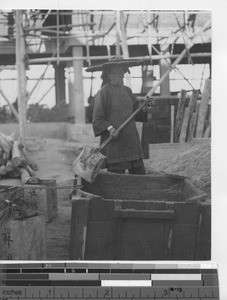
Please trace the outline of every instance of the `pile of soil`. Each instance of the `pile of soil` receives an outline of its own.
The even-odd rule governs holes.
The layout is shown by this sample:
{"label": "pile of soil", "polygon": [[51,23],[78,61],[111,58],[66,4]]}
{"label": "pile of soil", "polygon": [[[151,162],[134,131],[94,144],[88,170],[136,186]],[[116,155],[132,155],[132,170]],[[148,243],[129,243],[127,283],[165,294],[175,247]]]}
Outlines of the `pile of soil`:
{"label": "pile of soil", "polygon": [[190,148],[182,152],[176,151],[175,155],[168,156],[164,157],[160,160],[149,160],[150,166],[159,171],[163,171],[168,173],[186,176],[188,178],[193,182],[201,189],[205,191],[210,198],[211,192],[211,148],[210,143],[208,144],[192,145]]}

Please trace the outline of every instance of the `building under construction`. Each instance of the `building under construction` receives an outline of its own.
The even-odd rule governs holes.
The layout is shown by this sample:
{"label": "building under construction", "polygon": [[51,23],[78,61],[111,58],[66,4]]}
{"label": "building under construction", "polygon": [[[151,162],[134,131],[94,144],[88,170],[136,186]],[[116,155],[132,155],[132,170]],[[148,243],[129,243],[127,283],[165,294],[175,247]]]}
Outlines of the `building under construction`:
{"label": "building under construction", "polygon": [[[0,11],[0,213],[0,259],[4,259],[109,260],[209,260],[211,256],[210,147],[211,125],[211,11],[190,11],[126,10],[122,11],[100,10],[33,10]],[[147,175],[116,174],[98,169],[90,181],[70,169],[75,159],[79,158],[85,145],[96,148],[99,143],[92,130],[92,114],[96,95],[102,84],[101,72],[86,72],[86,68],[107,62],[113,56],[143,62],[130,69],[131,73],[124,76],[124,83],[140,101],[155,100],[147,112],[147,121],[136,124],[142,144]]]}
{"label": "building under construction", "polygon": [[[60,131],[63,136],[78,138],[78,136],[72,136],[72,132],[82,132],[81,126],[90,129],[90,125],[84,125],[91,122],[92,100],[101,85],[100,74],[84,72],[87,66],[105,62],[112,56],[120,56],[124,58],[144,59],[144,66],[132,69],[131,77],[127,76],[125,80],[126,85],[131,86],[134,93],[141,96],[146,95],[158,82],[164,73],[172,68],[173,63],[184,50],[185,52],[172,72],[158,85],[153,94],[159,97],[166,97],[166,106],[157,107],[151,112],[153,120],[149,122],[149,131],[153,133],[148,137],[149,143],[170,142],[171,103],[175,105],[175,116],[177,112],[177,97],[183,88],[189,94],[194,89],[201,93],[206,78],[210,78],[211,70],[211,16],[209,11],[86,11],[28,10],[26,11],[9,11],[1,12],[1,39],[0,56],[1,72],[6,69],[11,70],[12,75],[16,64],[21,64],[20,78],[23,91],[14,97],[10,92],[10,86],[6,89],[6,78],[0,78],[1,88],[1,105],[8,105],[13,108],[10,104],[21,98],[27,98],[22,102],[27,104],[27,117],[28,121],[41,123],[59,121],[68,123],[65,132]],[[60,110],[55,108],[49,118],[41,109],[37,115],[37,111],[42,103],[61,106]],[[25,106],[21,105],[19,100],[19,115],[13,110],[12,111],[17,120],[21,113],[24,117]],[[27,74],[39,66],[41,71],[37,71],[38,76],[32,78]],[[52,70],[50,76],[46,76],[48,69]],[[30,128],[30,123],[26,130],[29,137]],[[35,118],[32,108],[37,109]],[[10,82],[10,72],[7,78]]]}

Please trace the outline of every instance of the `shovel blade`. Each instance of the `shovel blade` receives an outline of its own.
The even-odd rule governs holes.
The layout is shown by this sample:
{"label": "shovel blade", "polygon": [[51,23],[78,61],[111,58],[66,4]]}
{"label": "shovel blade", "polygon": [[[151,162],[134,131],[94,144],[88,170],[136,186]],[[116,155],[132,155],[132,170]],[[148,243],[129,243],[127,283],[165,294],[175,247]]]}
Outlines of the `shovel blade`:
{"label": "shovel blade", "polygon": [[102,153],[98,152],[97,153],[97,149],[90,147],[85,147],[76,159],[73,164],[72,169],[74,173],[89,182],[93,182],[98,174],[106,158]]}

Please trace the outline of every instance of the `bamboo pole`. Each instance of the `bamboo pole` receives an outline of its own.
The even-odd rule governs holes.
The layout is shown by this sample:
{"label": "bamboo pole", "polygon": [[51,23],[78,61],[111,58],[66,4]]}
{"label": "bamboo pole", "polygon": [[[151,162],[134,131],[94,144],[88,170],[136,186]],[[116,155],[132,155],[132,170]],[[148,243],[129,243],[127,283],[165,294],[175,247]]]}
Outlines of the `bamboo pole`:
{"label": "bamboo pole", "polygon": [[174,137],[174,141],[177,142],[179,141],[179,139],[181,128],[183,117],[185,105],[186,97],[186,92],[185,90],[181,90],[181,94],[179,99],[177,111],[176,118],[175,130]]}
{"label": "bamboo pole", "polygon": [[[147,19],[148,23],[148,52],[150,57],[152,57],[152,47],[151,34],[151,17],[149,9],[148,11]],[[151,59],[151,64],[152,62],[152,58]]]}
{"label": "bamboo pole", "polygon": [[19,133],[20,141],[24,144],[25,144],[26,134],[25,128],[26,124],[26,111],[25,107],[26,103],[25,104],[26,94],[26,75],[24,59],[25,57],[25,42],[23,37],[22,24],[22,11],[20,10],[16,10],[16,63],[17,67],[18,85],[18,102],[19,124]]}
{"label": "bamboo pole", "polygon": [[[38,27],[33,27],[25,28],[24,30],[25,32],[30,31],[44,31],[51,29],[56,29],[57,25],[50,25],[52,26]],[[97,24],[93,22],[94,23],[90,22],[92,23],[74,24],[64,25],[60,25],[58,26],[59,30],[61,28],[75,27],[76,27],[93,26]]]}
{"label": "bamboo pole", "polygon": [[202,95],[202,99],[200,105],[196,130],[196,138],[202,138],[204,131],[205,122],[207,114],[209,101],[211,94],[211,81],[210,79],[206,79]]}
{"label": "bamboo pole", "polygon": [[[120,11],[120,27],[122,39],[122,46],[123,58],[125,59],[129,59],[129,51],[127,43],[127,39],[126,32],[125,24],[124,15],[122,11]],[[125,81],[127,86],[130,87],[131,87],[131,79],[130,74],[126,73],[125,76]]]}
{"label": "bamboo pole", "polygon": [[51,90],[55,85],[54,83],[52,86],[51,84],[51,86],[43,95],[40,100],[35,103],[40,103],[44,98]]}
{"label": "bamboo pole", "polygon": [[[143,59],[143,60],[148,62],[152,59],[153,61],[162,59],[166,58],[167,59],[174,59],[179,57],[179,55],[178,54],[175,54],[171,55],[152,55],[151,57],[149,56],[138,56],[130,57],[130,59],[140,60]],[[30,59],[28,60],[29,64],[33,64],[50,62],[56,62],[58,58],[54,57],[49,57],[47,58],[38,58]],[[63,57],[59,58],[59,61],[62,62],[72,61],[81,60],[87,60],[87,58],[83,56],[79,57]],[[194,57],[200,57],[198,58],[207,57],[211,57],[211,53],[192,53],[191,56]],[[93,60],[104,60],[104,59],[108,60],[111,56],[106,55],[104,56],[90,56],[90,59]]]}
{"label": "bamboo pole", "polygon": [[120,37],[120,11],[116,11],[115,17],[116,19],[116,56],[119,57],[121,56],[120,45],[121,40]]}
{"label": "bamboo pole", "polygon": [[48,16],[50,15],[51,11],[52,10],[48,10],[48,11],[42,21],[41,25],[43,25]]}
{"label": "bamboo pole", "polygon": [[57,40],[57,65],[59,65],[59,55],[60,57],[59,52],[59,45],[60,47],[59,42],[59,10],[57,10],[57,30],[56,34]]}
{"label": "bamboo pole", "polygon": [[174,115],[175,109],[174,105],[171,105],[171,125],[170,140],[171,145],[174,141]]}
{"label": "bamboo pole", "polygon": [[189,116],[189,109],[187,106],[184,111],[184,113],[182,123],[179,139],[179,143],[185,143],[187,135],[188,128],[189,118],[190,114]]}

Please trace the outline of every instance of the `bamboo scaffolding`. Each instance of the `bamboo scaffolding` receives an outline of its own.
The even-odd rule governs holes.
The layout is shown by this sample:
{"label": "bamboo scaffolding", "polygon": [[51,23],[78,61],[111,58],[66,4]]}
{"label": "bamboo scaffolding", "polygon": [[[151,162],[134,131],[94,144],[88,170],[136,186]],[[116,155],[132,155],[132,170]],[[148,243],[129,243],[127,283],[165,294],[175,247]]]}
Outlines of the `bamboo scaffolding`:
{"label": "bamboo scaffolding", "polygon": [[[44,71],[39,78],[29,94],[28,95],[26,99],[26,103],[27,103],[34,92],[40,81],[43,80],[43,79],[48,68],[51,63],[51,61],[48,61],[48,63]],[[57,48],[52,55],[52,57],[50,58],[52,58],[56,55],[57,51]],[[57,58],[56,62],[57,61],[59,61],[61,60]],[[62,42],[61,40],[60,44],[60,46]]]}
{"label": "bamboo scaffolding", "polygon": [[[114,15],[114,11],[112,10],[86,10],[83,11],[79,11],[80,14],[89,15]],[[147,12],[147,10],[124,10],[124,14],[136,14],[140,15],[143,14]],[[61,10],[60,15],[78,15],[78,11],[74,12],[62,12]],[[167,10],[163,10],[163,11],[158,12],[158,14],[171,14],[171,11]],[[188,13],[195,13],[195,10],[187,10]],[[205,11],[199,11],[197,12],[203,13],[207,13],[207,11],[203,10]],[[182,14],[183,14],[183,11],[179,11],[175,13]],[[50,15],[56,15],[56,12],[51,12]],[[150,10],[151,12],[153,11],[151,10]]]}
{"label": "bamboo scaffolding", "polygon": [[[130,57],[130,59],[137,59],[139,60],[144,59],[144,61],[150,61],[151,57],[152,59],[153,61],[163,59],[163,58],[170,59],[174,59],[178,57],[180,55],[176,54],[172,54],[174,55],[153,55],[150,57],[151,56],[138,56]],[[48,57],[46,58],[38,58],[30,59],[28,60],[29,64],[33,64],[49,62],[56,62],[57,60],[57,58],[52,57]],[[68,61],[83,60],[87,60],[87,58],[83,56],[79,57],[61,57],[60,56],[59,61],[65,62]],[[90,56],[90,59],[93,60],[108,60],[111,56],[106,55],[104,56]],[[194,57],[211,57],[211,53],[192,53],[191,56]]]}
{"label": "bamboo scaffolding", "polygon": [[26,32],[31,31],[45,31],[51,29],[49,30],[53,29],[56,29],[58,26],[59,30],[61,28],[65,29],[63,28],[69,28],[89,26],[93,26],[97,24],[93,22],[94,23],[78,24],[73,24],[61,25],[57,26],[57,25],[46,26],[38,27],[34,27],[24,28],[25,33]]}
{"label": "bamboo scaffolding", "polygon": [[175,70],[175,68],[179,63],[185,56],[187,52],[187,49],[189,49],[194,45],[192,40],[189,46],[188,44],[188,48],[183,50],[181,53],[171,66],[168,71],[167,70],[165,74],[163,74],[163,75],[160,79],[147,94],[146,97],[151,97],[154,93],[155,91],[165,79],[174,68]]}
{"label": "bamboo scaffolding", "polygon": [[52,10],[48,10],[48,11],[43,19],[41,24],[43,25],[49,15],[50,15],[51,11]]}

